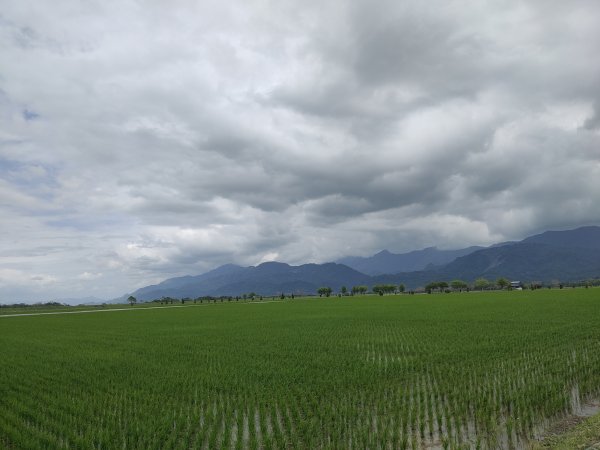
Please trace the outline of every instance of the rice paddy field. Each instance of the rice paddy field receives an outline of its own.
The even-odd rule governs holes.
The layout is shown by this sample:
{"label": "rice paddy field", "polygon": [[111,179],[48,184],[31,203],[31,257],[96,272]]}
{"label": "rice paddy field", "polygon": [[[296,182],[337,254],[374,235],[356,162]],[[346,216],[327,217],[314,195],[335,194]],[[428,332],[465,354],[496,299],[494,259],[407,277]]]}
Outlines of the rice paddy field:
{"label": "rice paddy field", "polygon": [[0,317],[0,448],[13,449],[61,448],[74,449],[295,449],[470,449],[523,448],[552,420],[575,412],[600,394],[600,289],[583,289],[301,299],[272,302],[222,303],[151,309],[134,307],[132,311],[13,317]]}

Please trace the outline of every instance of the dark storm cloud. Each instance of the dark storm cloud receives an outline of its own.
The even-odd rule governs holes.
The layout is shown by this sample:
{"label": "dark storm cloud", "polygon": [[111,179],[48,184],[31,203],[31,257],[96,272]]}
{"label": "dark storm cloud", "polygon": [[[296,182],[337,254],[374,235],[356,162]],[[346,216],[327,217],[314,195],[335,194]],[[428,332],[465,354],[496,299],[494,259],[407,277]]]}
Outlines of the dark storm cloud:
{"label": "dark storm cloud", "polygon": [[253,264],[274,258],[292,263],[328,260],[348,254],[371,254],[384,248],[399,251],[432,245],[448,248],[520,238],[533,232],[600,222],[600,137],[599,132],[600,6],[594,1],[477,3],[456,1],[303,2],[232,3],[176,1],[167,8],[159,2],[108,2],[84,5],[66,0],[47,5],[0,1],[0,65],[0,211],[3,215],[0,263],[0,300],[7,296],[78,295],[114,296],[172,275],[195,274],[226,262]]}

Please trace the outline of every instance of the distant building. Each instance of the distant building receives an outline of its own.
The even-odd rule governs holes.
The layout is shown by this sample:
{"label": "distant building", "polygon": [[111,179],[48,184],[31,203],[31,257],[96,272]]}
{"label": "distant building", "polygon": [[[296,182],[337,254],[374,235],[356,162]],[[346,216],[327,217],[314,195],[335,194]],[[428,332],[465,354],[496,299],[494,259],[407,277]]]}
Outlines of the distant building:
{"label": "distant building", "polygon": [[511,289],[522,290],[522,285],[520,281],[511,281],[510,284]]}

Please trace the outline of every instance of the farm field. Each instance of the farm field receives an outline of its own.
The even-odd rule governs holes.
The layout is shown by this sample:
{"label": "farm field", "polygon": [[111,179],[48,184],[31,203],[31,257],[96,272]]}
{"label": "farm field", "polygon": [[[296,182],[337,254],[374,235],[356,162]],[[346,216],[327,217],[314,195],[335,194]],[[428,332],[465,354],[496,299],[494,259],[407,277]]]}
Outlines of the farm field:
{"label": "farm field", "polygon": [[[220,298],[214,299],[195,302],[189,298],[182,304],[179,299],[173,301],[173,303],[165,303],[164,305],[159,302],[147,302],[137,303],[133,309],[129,304],[121,303],[117,303],[97,305],[53,305],[49,306],[44,304],[38,305],[17,306],[11,305],[0,305],[0,316],[25,315],[64,313],[91,312],[99,312],[117,310],[122,310],[155,309],[160,308],[198,306],[215,303],[224,303],[229,301],[225,298]],[[264,297],[262,303],[274,300],[279,300],[279,297]],[[248,302],[251,300],[240,299],[236,301],[234,297],[229,302],[234,302],[241,303]],[[252,301],[260,301],[256,299]]]}
{"label": "farm field", "polygon": [[64,313],[93,312],[99,312],[117,310],[131,310],[166,307],[175,307],[188,306],[194,302],[188,302],[183,305],[179,302],[175,302],[173,305],[169,304],[161,305],[160,303],[149,302],[136,304],[134,308],[126,304],[86,305],[81,305],[73,306],[63,305],[57,306],[35,305],[23,307],[24,306],[6,306],[0,307],[0,316],[23,315],[28,315]]}
{"label": "farm field", "polygon": [[48,313],[54,313],[69,312],[82,311],[97,310],[97,311],[113,309],[120,309],[125,307],[127,305],[119,304],[113,304],[104,306],[94,305],[85,305],[71,306],[63,305],[57,306],[35,305],[23,307],[24,306],[4,306],[0,307],[0,316],[7,315],[13,315],[18,314],[23,315],[27,314]]}
{"label": "farm field", "polygon": [[553,418],[569,414],[600,393],[600,289],[584,289],[300,299],[266,303],[225,303],[100,314],[73,314],[0,318],[0,448],[188,449],[329,448],[382,449],[453,448],[521,448]]}

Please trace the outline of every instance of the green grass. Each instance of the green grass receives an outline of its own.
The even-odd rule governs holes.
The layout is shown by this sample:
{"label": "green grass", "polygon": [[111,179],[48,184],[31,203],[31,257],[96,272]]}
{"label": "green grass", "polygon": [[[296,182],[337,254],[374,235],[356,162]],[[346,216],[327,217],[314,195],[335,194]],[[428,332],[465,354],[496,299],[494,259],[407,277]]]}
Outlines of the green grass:
{"label": "green grass", "polygon": [[288,300],[261,304],[227,302],[186,308],[151,309],[121,312],[0,318],[0,448],[121,448],[160,449],[211,448],[420,448],[423,443],[437,442],[448,448],[490,448],[516,446],[535,435],[544,419],[570,413],[573,393],[583,398],[600,394],[600,289],[565,290]]}
{"label": "green grass", "polygon": [[600,448],[600,413],[585,420],[577,425],[572,429],[568,430],[562,434],[554,436],[550,436],[540,442],[536,442],[532,449],[535,450],[545,450],[550,449],[555,450],[596,449]]}

